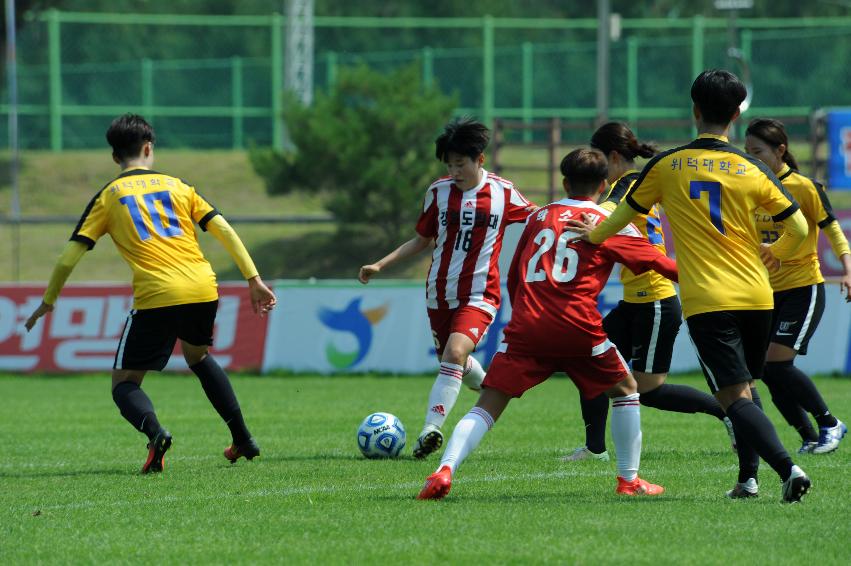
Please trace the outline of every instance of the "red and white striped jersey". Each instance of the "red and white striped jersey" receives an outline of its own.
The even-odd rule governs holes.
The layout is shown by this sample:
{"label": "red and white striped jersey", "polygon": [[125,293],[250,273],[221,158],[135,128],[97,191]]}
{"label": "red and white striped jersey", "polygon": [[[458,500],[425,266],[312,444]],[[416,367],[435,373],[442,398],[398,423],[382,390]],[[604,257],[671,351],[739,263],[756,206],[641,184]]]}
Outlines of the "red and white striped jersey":
{"label": "red and white striped jersey", "polygon": [[536,207],[518,192],[511,182],[483,170],[482,180],[476,187],[463,191],[456,187],[451,176],[438,179],[429,188],[424,199],[423,210],[415,229],[423,238],[433,238],[435,242],[431,266],[428,273],[426,293],[427,307],[431,309],[452,309],[466,305],[477,307],[493,315],[497,312],[500,300],[500,288],[498,262],[505,228],[508,224],[523,222]]}
{"label": "red and white striped jersey", "polygon": [[635,273],[653,270],[668,278],[677,279],[676,264],[650,243],[633,224],[629,224],[616,235],[597,245],[571,239],[578,235],[566,226],[567,221],[581,218],[582,213],[589,214],[597,224],[611,214],[590,200],[566,198],[541,208],[534,214],[530,215],[509,269],[507,285],[512,304],[512,317],[504,332],[504,345],[510,352],[523,355],[562,356],[567,357],[597,355],[608,347],[596,299],[609,278],[615,262],[623,264]]}

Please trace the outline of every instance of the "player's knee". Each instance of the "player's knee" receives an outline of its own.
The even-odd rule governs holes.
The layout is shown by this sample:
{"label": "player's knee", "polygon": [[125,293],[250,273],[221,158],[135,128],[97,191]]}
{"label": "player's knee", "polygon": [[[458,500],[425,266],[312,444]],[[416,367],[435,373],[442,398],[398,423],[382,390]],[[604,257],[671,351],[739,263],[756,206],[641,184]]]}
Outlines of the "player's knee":
{"label": "player's knee", "polygon": [[634,394],[638,392],[638,388],[636,380],[630,375],[627,378],[621,381],[608,390],[606,392],[607,396],[611,398],[620,397]]}
{"label": "player's knee", "polygon": [[186,362],[189,367],[193,366],[201,362],[208,355],[207,348],[187,348],[183,347],[183,355]]}
{"label": "player's knee", "polygon": [[443,353],[442,360],[444,362],[460,365],[466,367],[467,358],[469,354],[469,352],[466,347],[462,344],[450,342],[446,347]]}

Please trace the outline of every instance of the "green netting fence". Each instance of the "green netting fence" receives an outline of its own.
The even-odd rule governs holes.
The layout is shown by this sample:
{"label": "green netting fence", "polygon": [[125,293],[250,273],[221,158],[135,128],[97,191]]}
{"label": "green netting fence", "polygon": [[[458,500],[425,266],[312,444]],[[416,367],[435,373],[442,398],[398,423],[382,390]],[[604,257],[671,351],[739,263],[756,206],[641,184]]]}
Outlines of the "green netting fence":
{"label": "green netting fence", "polygon": [[[82,149],[103,146],[103,133],[111,118],[126,111],[140,112],[154,122],[160,142],[171,147],[212,148],[243,148],[249,145],[279,145],[284,137],[281,115],[286,21],[282,16],[201,16],[86,13],[47,11],[28,23],[20,31],[18,52],[21,147],[28,149]],[[458,97],[458,114],[473,114],[490,123],[496,117],[531,122],[552,117],[585,122],[596,117],[596,20],[484,18],[413,18],[315,17],[315,89],[332,88],[341,66],[363,63],[382,70],[413,63],[421,67],[424,83],[435,83]],[[700,69],[733,65],[727,56],[727,19],[698,17],[675,19],[623,19],[621,36],[611,42],[610,117],[644,125],[641,134],[662,140],[688,137],[689,85]],[[851,105],[851,18],[767,19],[738,19],[737,41],[749,65],[755,94],[749,114],[799,119],[796,127],[804,132],[805,118],[815,107]],[[0,128],[6,129],[7,95],[1,92]],[[523,141],[531,141],[532,132],[524,132]]]}

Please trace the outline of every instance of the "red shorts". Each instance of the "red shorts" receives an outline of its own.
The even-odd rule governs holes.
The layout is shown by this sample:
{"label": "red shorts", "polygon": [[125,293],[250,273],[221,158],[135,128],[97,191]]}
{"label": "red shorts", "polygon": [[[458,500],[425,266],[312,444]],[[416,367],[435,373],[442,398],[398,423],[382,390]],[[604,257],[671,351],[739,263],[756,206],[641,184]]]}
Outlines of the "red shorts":
{"label": "red shorts", "polygon": [[461,333],[468,337],[477,345],[483,337],[492,321],[493,317],[485,311],[471,306],[463,306],[455,309],[427,309],[428,315],[438,357],[442,356],[447,341],[451,333]]}
{"label": "red shorts", "polygon": [[584,398],[589,399],[596,397],[629,376],[629,368],[613,344],[609,343],[610,347],[597,356],[556,358],[550,357],[537,357],[500,352],[496,352],[481,386],[495,389],[513,397],[520,397],[524,392],[545,381],[555,372],[564,371],[572,380]]}

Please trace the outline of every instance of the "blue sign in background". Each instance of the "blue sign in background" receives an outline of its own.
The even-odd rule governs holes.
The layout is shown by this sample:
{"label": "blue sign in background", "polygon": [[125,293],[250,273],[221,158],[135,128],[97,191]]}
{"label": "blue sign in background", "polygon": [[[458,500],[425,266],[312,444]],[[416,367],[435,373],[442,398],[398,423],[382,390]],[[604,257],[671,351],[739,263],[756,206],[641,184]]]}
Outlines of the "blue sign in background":
{"label": "blue sign in background", "polygon": [[828,155],[828,187],[832,189],[851,189],[851,109],[831,110],[827,115],[827,137],[829,150]]}

